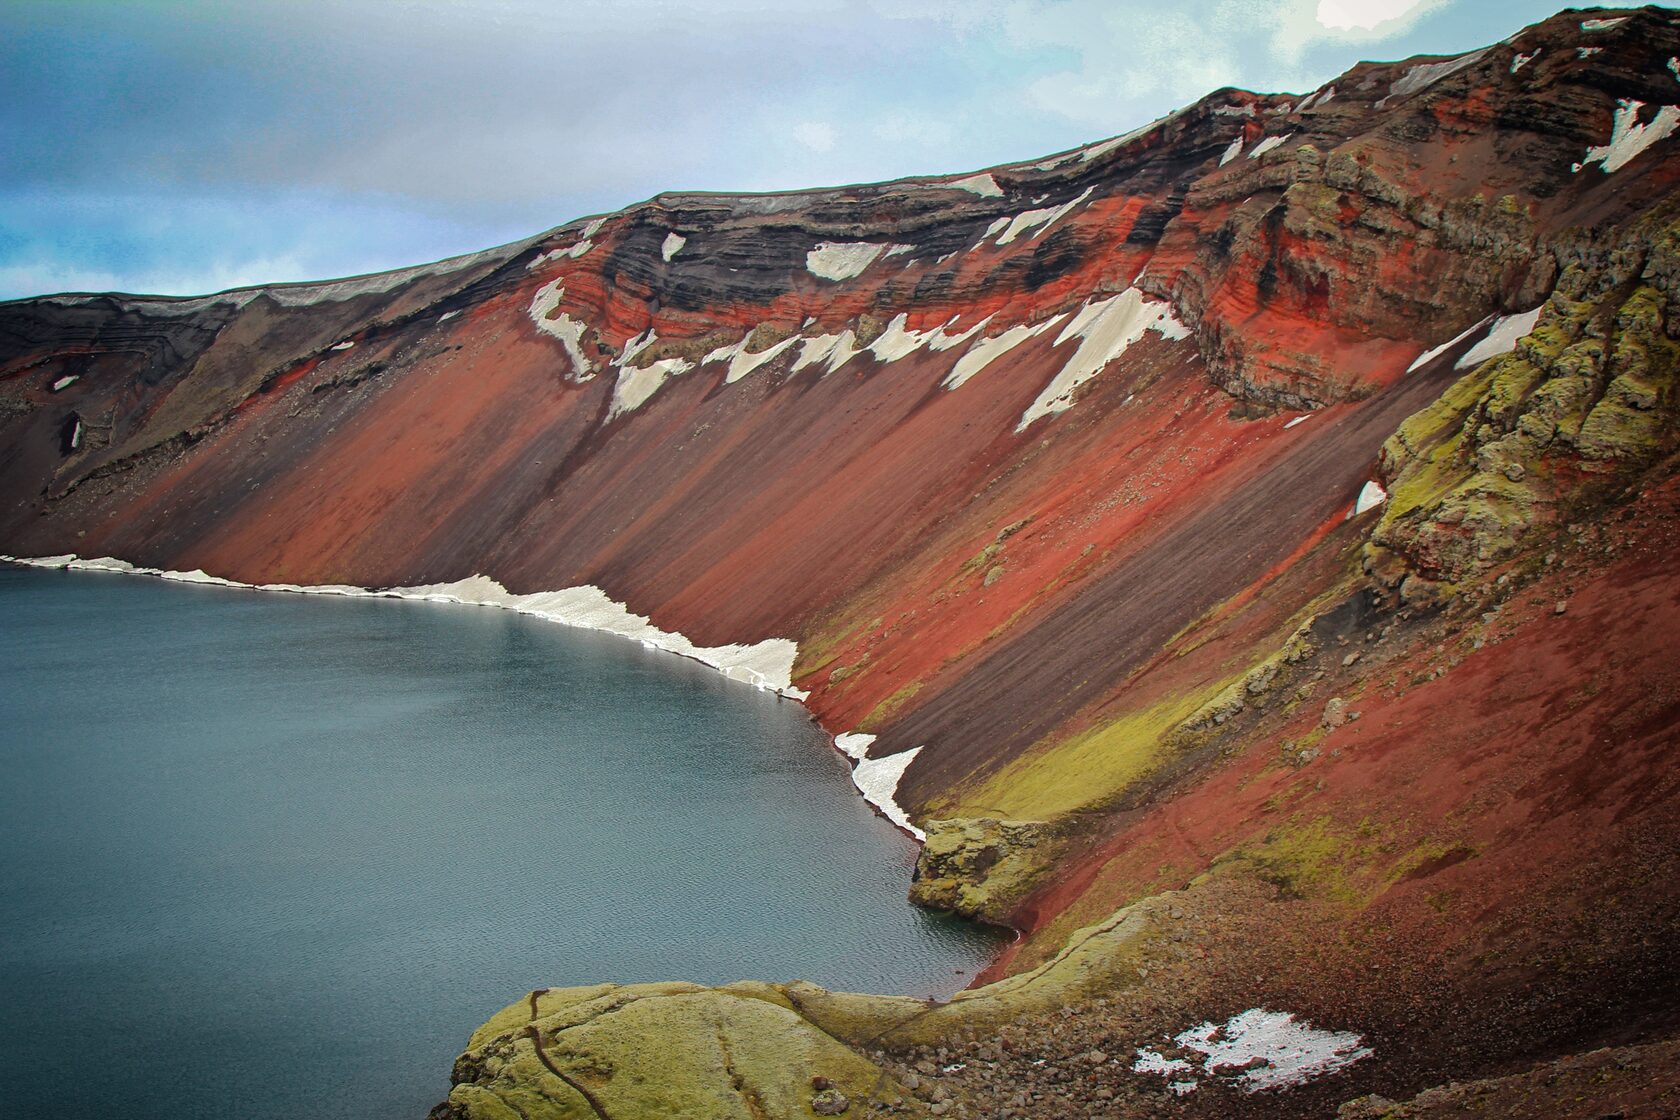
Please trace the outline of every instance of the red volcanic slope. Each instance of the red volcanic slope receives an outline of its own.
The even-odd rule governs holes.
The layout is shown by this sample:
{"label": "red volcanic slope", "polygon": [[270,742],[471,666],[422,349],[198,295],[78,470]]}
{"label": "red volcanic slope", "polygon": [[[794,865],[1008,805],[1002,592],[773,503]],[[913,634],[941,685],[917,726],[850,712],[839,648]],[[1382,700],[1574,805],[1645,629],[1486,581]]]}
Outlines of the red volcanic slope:
{"label": "red volcanic slope", "polygon": [[[1661,143],[1614,174],[1569,168],[1610,135],[1617,95],[1680,101],[1665,61],[1676,30],[1655,12],[1611,32],[1584,32],[1565,16],[1420,85],[1431,64],[1362,65],[1306,99],[1223,91],[1128,137],[965,181],[923,181],[765,197],[672,196],[424,274],[314,289],[262,289],[191,301],[72,296],[10,304],[0,314],[8,389],[3,540],[14,555],[73,551],[249,579],[391,585],[491,574],[517,592],[593,583],[703,644],[791,636],[807,649],[801,681],[828,726],[879,732],[876,754],[926,745],[907,785],[914,802],[954,777],[989,768],[1082,717],[1170,636],[1292,554],[1371,477],[1377,445],[1452,374],[1404,375],[1417,353],[1493,313],[1525,310],[1545,295],[1570,236],[1647,210],[1680,172],[1672,147]],[[1019,429],[1019,420],[1084,339],[1053,345],[1066,320],[1008,350],[954,391],[940,385],[977,342],[1065,315],[1134,287],[1189,331],[1149,332],[1074,393],[1074,407]],[[892,358],[893,327],[836,369],[797,363],[823,334],[867,339],[902,314],[902,331],[978,332],[967,342]],[[659,356],[695,366],[667,379],[636,410],[610,416],[614,392]],[[858,275],[826,280],[809,266],[824,244],[863,245]],[[1003,527],[1023,520],[992,583],[964,567]],[[718,351],[743,339],[769,359],[731,384]],[[537,327],[563,316],[580,330],[573,346]],[[1324,410],[1293,430],[1284,422],[1307,406]]]}
{"label": "red volcanic slope", "polygon": [[[1571,266],[1608,267],[1633,224],[1669,213],[1680,172],[1680,144],[1659,135],[1658,108],[1680,103],[1680,20],[1652,7],[1598,31],[1577,11],[1465,56],[1362,64],[1308,97],[1222,90],[1133,134],[1046,159],[963,176],[765,196],[671,195],[474,257],[357,281],[246,290],[192,300],[66,295],[0,305],[0,549],[18,556],[78,553],[252,581],[392,586],[490,575],[518,593],[592,584],[702,645],[791,637],[801,646],[795,681],[829,730],[872,732],[874,758],[922,747],[898,795],[914,816],[1034,815],[1071,837],[1063,876],[1012,915],[1048,932],[1149,888],[1178,884],[1238,840],[1270,778],[1218,767],[1216,747],[1162,762],[1167,734],[1311,618],[1345,599],[1362,619],[1356,553],[1370,518],[1342,523],[1397,425],[1444,393],[1487,319],[1536,309]],[[1477,688],[1452,685],[1398,696],[1367,713],[1372,752],[1395,763],[1349,771],[1371,794],[1400,782],[1426,832],[1452,801],[1418,779],[1410,732],[1432,709],[1476,707]],[[1488,762],[1503,782],[1536,762],[1519,751]],[[1564,655],[1538,650],[1550,684],[1579,669]],[[1659,635],[1607,630],[1641,658]],[[1577,777],[1591,788],[1610,782],[1583,761]],[[1414,358],[1471,331],[1415,371]]]}

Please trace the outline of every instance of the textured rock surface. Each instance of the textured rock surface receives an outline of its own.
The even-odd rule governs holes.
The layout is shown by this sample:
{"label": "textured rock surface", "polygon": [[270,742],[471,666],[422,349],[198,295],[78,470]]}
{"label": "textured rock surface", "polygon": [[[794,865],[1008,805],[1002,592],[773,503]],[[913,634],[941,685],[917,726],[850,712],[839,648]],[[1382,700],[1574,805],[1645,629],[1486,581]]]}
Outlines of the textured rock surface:
{"label": "textured rock surface", "polygon": [[1438,599],[1439,589],[1418,584],[1454,584],[1511,556],[1536,524],[1554,522],[1590,492],[1610,490],[1680,446],[1675,377],[1680,327],[1669,314],[1680,302],[1668,261],[1680,229],[1666,206],[1648,220],[1634,223],[1596,266],[1570,263],[1534,326],[1507,355],[1489,359],[1448,390],[1437,403],[1407,421],[1382,448],[1382,478],[1392,496],[1366,555],[1369,569],[1383,572],[1412,598]]}
{"label": "textured rock surface", "polygon": [[1450,1120],[1486,1116],[1494,1112],[1508,1120],[1600,1120],[1617,1115],[1625,1120],[1657,1120],[1680,1113],[1680,1042],[1670,1041],[1635,1047],[1608,1048],[1563,1058],[1511,1076],[1433,1088],[1402,1104],[1375,1095],[1346,1103],[1337,1111],[1338,1120]]}
{"label": "textured rock surface", "polygon": [[899,1074],[873,1055],[989,1030],[1025,1014],[1043,1014],[1098,991],[1120,988],[1133,977],[1135,954],[1154,928],[1153,906],[1134,908],[1075,936],[1067,949],[1030,973],[965,992],[943,1005],[896,997],[832,993],[811,984],[743,983],[715,989],[680,983],[536,990],[480,1027],[455,1065],[449,1099],[433,1111],[434,1120],[480,1120],[621,1117],[765,1118],[829,1115],[836,1094],[863,1115],[888,1107],[897,1115],[939,1115],[949,1094],[924,1090],[922,1076]]}
{"label": "textured rock surface", "polygon": [[978,919],[1004,923],[1054,860],[1054,833],[1041,822],[1003,821],[983,818],[927,822],[925,838],[910,889],[912,902]]}

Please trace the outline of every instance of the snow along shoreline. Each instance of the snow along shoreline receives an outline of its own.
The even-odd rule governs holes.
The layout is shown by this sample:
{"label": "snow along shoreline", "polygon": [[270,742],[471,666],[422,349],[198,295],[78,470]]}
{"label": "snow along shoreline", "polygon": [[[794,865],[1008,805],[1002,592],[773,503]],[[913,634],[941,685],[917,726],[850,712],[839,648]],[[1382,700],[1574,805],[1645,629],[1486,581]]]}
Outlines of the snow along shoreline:
{"label": "snow along shoreline", "polygon": [[[199,569],[185,572],[142,567],[114,558],[85,558],[66,554],[32,559],[0,554],[0,561],[42,569],[104,572],[155,577],[176,582],[278,593],[395,599],[499,608],[572,627],[607,633],[639,641],[643,646],[699,661],[727,678],[801,702],[810,694],[792,686],[792,672],[798,645],[790,639],[771,638],[751,645],[698,646],[681,633],[662,630],[591,584],[556,591],[514,595],[489,576],[474,575],[452,583],[378,589],[344,585],[253,584],[210,575]],[[883,759],[867,759],[851,744],[874,736],[831,735],[831,744],[851,762],[853,785],[876,811],[919,842],[926,838],[895,799],[898,779],[920,747]]]}

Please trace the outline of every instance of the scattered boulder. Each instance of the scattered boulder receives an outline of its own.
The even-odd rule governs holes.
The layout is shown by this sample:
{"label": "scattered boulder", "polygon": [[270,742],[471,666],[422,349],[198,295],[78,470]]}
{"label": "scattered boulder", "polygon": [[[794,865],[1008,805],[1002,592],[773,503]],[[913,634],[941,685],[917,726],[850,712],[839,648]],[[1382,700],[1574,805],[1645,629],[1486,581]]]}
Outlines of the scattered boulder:
{"label": "scattered boulder", "polygon": [[1322,720],[1323,726],[1329,729],[1335,729],[1344,725],[1348,721],[1347,706],[1346,701],[1339,697],[1328,700],[1323,711]]}
{"label": "scattered boulder", "polygon": [[926,824],[927,835],[915,869],[909,897],[915,904],[1005,924],[1012,906],[1025,895],[1055,850],[1045,823],[981,818],[932,821]]}
{"label": "scattered boulder", "polygon": [[817,1092],[811,1099],[811,1110],[818,1116],[838,1116],[843,1114],[850,1108],[850,1101],[839,1089],[830,1087]]}

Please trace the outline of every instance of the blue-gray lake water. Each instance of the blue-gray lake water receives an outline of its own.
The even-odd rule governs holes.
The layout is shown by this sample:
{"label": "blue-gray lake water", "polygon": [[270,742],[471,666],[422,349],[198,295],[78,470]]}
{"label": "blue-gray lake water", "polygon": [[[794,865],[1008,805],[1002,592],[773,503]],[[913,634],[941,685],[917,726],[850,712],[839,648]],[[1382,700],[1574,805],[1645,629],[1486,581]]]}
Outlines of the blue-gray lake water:
{"label": "blue-gray lake water", "polygon": [[449,1066],[477,1024],[533,987],[644,980],[810,979],[834,988],[941,995],[964,985],[997,946],[992,935],[904,901],[915,849],[853,793],[845,766],[800,706],[725,680],[705,667],[625,641],[489,609],[382,600],[326,599],[178,585],[141,577],[0,569],[0,1117],[419,1120],[447,1091]]}

